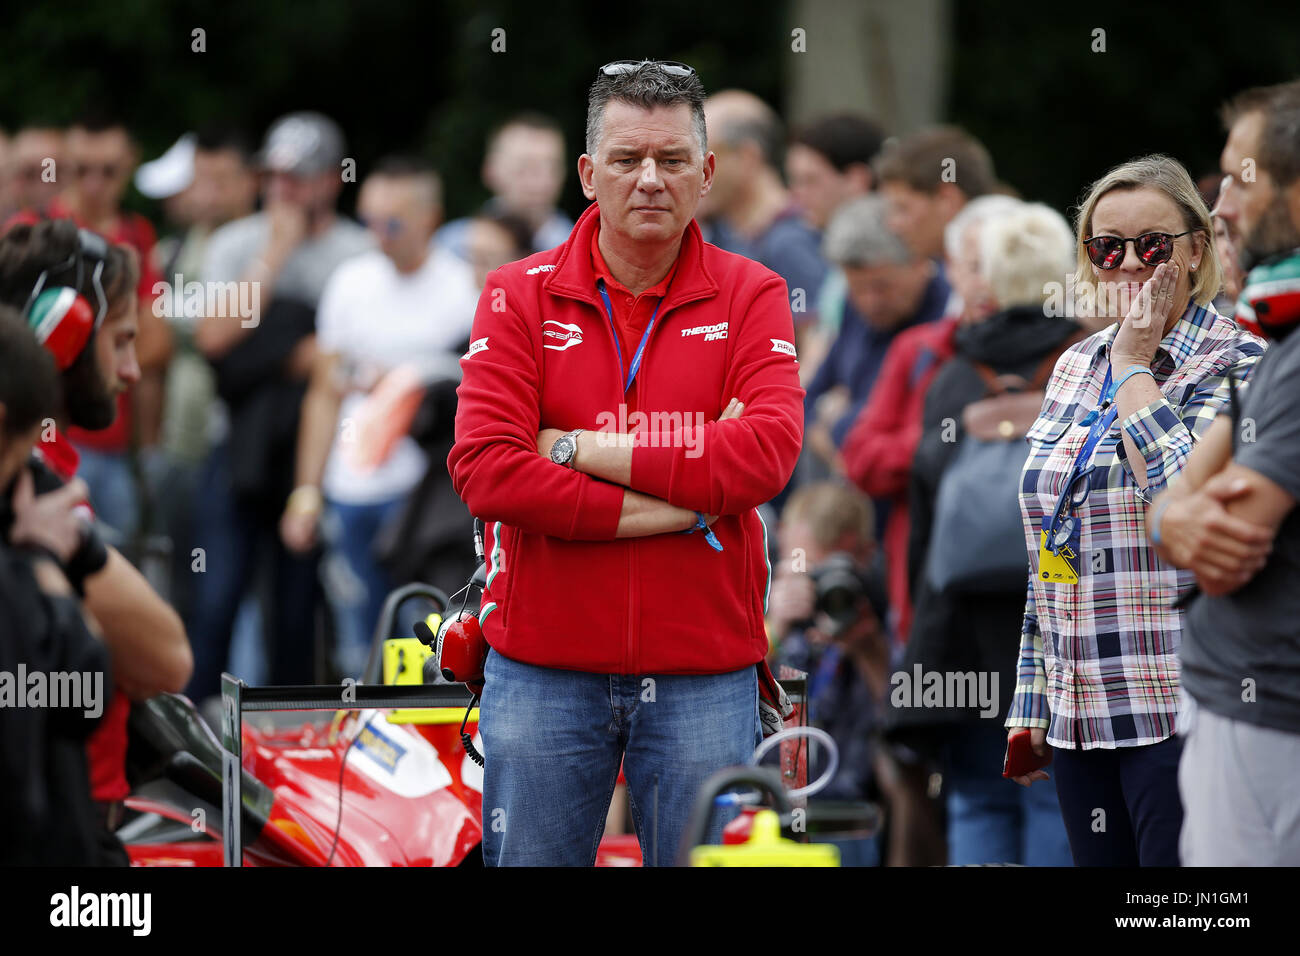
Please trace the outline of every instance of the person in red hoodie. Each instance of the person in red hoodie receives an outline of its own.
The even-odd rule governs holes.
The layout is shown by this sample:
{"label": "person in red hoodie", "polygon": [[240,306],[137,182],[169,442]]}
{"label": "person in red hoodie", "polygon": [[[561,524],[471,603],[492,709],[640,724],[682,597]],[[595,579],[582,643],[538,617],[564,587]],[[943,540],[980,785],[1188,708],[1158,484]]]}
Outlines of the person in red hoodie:
{"label": "person in red hoodie", "polygon": [[785,487],[801,448],[803,414],[792,318],[783,280],[763,266],[704,243],[692,216],[711,184],[716,159],[707,148],[701,81],[689,66],[657,61],[619,61],[601,68],[589,94],[586,149],[577,167],[589,206],[565,244],[493,271],[482,293],[463,369],[449,473],[468,509],[487,524],[487,582],[480,613],[489,652],[482,699],[484,854],[487,865],[591,865],[622,760],[644,863],[671,864],[700,784],[717,769],[747,762],[761,736],[759,697],[767,645],[763,622],[770,575],[766,530],[756,509]]}

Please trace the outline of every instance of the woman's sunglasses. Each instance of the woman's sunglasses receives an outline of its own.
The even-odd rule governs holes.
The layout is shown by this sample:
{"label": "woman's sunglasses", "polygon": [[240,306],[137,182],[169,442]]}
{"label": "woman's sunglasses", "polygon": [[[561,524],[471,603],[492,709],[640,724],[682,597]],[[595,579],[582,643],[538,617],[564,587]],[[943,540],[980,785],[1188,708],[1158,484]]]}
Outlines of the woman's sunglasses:
{"label": "woman's sunglasses", "polygon": [[676,61],[634,60],[619,60],[608,63],[601,67],[599,72],[608,76],[612,76],[635,71],[646,64],[652,64],[667,74],[678,77],[687,77],[694,74],[695,70],[687,64]]}
{"label": "woman's sunglasses", "polygon": [[1127,243],[1132,242],[1139,258],[1145,265],[1154,266],[1169,261],[1173,254],[1174,242],[1177,238],[1189,235],[1196,230],[1190,230],[1174,235],[1161,232],[1152,232],[1129,238],[1114,236],[1097,236],[1084,240],[1085,249],[1092,264],[1100,269],[1111,270],[1119,267],[1123,260]]}

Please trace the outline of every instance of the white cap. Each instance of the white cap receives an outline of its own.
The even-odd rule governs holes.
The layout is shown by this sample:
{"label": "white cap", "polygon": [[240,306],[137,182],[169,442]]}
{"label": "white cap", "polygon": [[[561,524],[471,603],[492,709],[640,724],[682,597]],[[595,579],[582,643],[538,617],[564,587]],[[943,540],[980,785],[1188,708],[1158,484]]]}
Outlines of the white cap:
{"label": "white cap", "polygon": [[196,150],[197,134],[190,132],[184,134],[161,156],[140,166],[136,171],[134,178],[135,185],[143,195],[155,199],[165,199],[182,192],[192,183],[194,176],[194,159]]}

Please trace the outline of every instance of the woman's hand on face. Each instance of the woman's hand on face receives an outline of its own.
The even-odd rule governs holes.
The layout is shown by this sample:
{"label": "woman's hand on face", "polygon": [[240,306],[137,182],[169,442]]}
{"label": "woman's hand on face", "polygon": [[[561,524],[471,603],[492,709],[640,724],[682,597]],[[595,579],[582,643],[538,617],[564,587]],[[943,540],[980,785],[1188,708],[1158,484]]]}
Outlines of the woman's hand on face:
{"label": "woman's hand on face", "polygon": [[1149,280],[1144,283],[1122,322],[1111,346],[1111,363],[1113,376],[1117,378],[1129,367],[1135,365],[1149,367],[1154,358],[1173,304],[1180,268],[1171,261],[1158,265]]}
{"label": "woman's hand on face", "polygon": [[[1029,728],[1031,749],[1039,757],[1047,755],[1046,732],[1045,728]],[[1025,775],[1016,776],[1011,778],[1016,783],[1026,787],[1039,780],[1047,780],[1051,778],[1046,771],[1039,769]],[[1008,728],[1008,745],[1012,736],[1024,729],[1019,727]]]}

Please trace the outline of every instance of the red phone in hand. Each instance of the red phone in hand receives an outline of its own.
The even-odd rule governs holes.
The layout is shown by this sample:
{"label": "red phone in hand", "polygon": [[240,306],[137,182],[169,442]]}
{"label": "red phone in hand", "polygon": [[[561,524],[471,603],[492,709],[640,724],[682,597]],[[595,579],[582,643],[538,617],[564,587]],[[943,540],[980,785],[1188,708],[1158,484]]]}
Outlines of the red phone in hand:
{"label": "red phone in hand", "polygon": [[1031,744],[1031,733],[1029,728],[1024,728],[1009,737],[1003,772],[1003,778],[1013,778],[1026,775],[1049,765],[1052,759],[1050,747],[1045,755],[1040,756],[1035,753]]}

